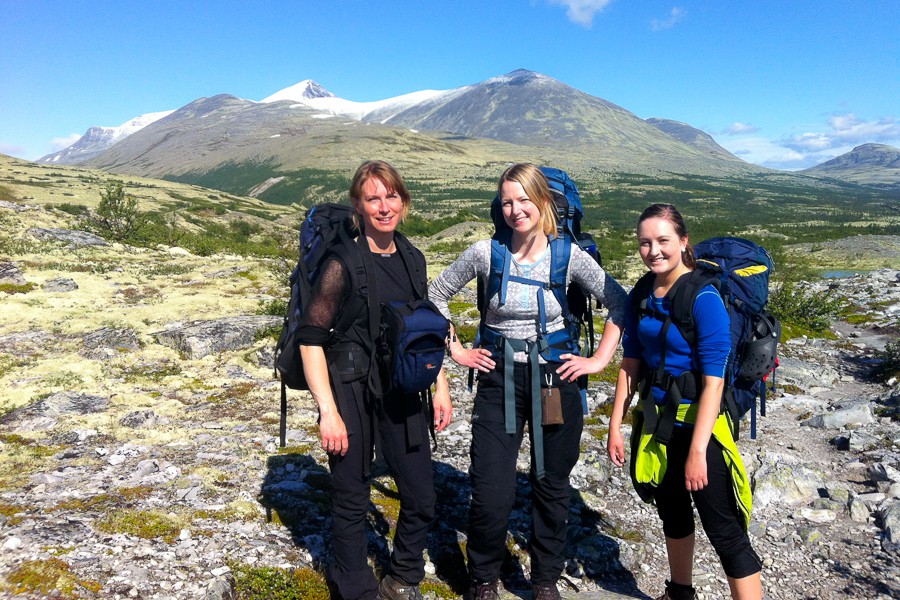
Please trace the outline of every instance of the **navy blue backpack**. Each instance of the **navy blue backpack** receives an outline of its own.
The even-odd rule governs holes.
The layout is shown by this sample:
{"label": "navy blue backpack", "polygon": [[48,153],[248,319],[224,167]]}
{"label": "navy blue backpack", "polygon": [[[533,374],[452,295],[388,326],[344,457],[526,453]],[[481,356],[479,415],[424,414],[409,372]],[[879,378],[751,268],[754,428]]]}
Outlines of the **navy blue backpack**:
{"label": "navy blue backpack", "polygon": [[381,321],[381,335],[379,339],[379,358],[385,366],[384,380],[388,385],[387,390],[395,390],[403,394],[418,394],[428,389],[434,383],[441,368],[446,349],[446,339],[449,334],[449,323],[430,300],[422,299],[409,302],[393,302],[382,306]]}

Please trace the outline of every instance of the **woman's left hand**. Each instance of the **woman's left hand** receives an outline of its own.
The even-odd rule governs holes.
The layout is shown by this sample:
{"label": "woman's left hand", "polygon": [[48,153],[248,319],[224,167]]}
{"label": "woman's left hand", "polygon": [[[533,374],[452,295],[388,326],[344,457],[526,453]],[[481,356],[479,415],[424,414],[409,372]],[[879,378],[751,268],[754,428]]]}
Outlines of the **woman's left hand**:
{"label": "woman's left hand", "polygon": [[562,366],[556,371],[564,381],[572,382],[584,375],[598,373],[604,369],[607,363],[597,356],[585,357],[572,354],[564,354],[559,357],[564,361]]}
{"label": "woman's left hand", "polygon": [[685,466],[685,483],[687,491],[700,491],[708,484],[706,455],[705,452],[698,452],[690,451]]}
{"label": "woman's left hand", "polygon": [[437,386],[432,400],[433,404],[435,430],[440,432],[450,424],[452,417],[452,404],[450,398],[448,386]]}

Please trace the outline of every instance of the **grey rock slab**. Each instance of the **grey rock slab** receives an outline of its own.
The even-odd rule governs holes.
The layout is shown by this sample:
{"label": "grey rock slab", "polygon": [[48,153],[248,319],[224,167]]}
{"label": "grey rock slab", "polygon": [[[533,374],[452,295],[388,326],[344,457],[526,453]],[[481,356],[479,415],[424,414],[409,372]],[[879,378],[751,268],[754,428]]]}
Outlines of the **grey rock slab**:
{"label": "grey rock slab", "polygon": [[870,406],[868,402],[862,402],[846,408],[838,409],[833,412],[814,416],[802,422],[803,425],[818,428],[833,429],[837,429],[874,423],[875,419]]}
{"label": "grey rock slab", "polygon": [[25,232],[38,240],[45,241],[56,241],[66,243],[72,246],[107,246],[110,244],[106,240],[94,234],[85,231],[64,229],[60,228],[30,228]]}
{"label": "grey rock slab", "polygon": [[882,548],[886,551],[896,553],[900,552],[900,503],[894,502],[880,511],[881,525],[883,533],[882,542]]}
{"label": "grey rock slab", "polygon": [[46,282],[41,286],[44,291],[51,292],[59,292],[63,293],[67,292],[71,292],[79,289],[79,287],[73,279],[69,278],[56,278]]}
{"label": "grey rock slab", "polygon": [[190,359],[196,359],[224,351],[246,348],[255,343],[257,334],[269,328],[282,324],[283,318],[276,316],[237,316],[205,321],[193,321],[181,326],[155,333],[153,337],[158,343],[175,349],[183,353]]}
{"label": "grey rock slab", "polygon": [[26,281],[18,267],[14,263],[8,262],[0,262],[0,284],[6,284],[20,286],[25,285]]}
{"label": "grey rock slab", "polygon": [[803,389],[807,389],[818,386],[832,388],[839,380],[839,375],[836,370],[827,365],[813,363],[789,357],[780,357],[780,363],[777,374],[779,384],[791,384]]}

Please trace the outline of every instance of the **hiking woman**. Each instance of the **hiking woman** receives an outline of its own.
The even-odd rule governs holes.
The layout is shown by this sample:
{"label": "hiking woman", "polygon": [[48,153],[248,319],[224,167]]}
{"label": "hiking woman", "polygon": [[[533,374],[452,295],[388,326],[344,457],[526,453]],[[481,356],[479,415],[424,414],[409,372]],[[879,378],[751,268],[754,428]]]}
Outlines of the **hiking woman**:
{"label": "hiking woman", "polygon": [[[620,337],[626,302],[626,292],[584,251],[573,243],[566,268],[566,283],[579,283],[609,309],[609,319],[595,355],[586,358],[568,350],[551,363],[537,353],[549,349],[541,343],[566,329],[562,308],[549,288],[554,240],[557,236],[556,209],[547,181],[540,169],[530,164],[515,164],[504,172],[497,186],[502,215],[495,220],[511,258],[504,302],[498,295],[485,299],[481,347],[466,349],[459,341],[452,326],[449,349],[455,362],[478,370],[478,386],[472,414],[471,468],[472,496],[468,526],[467,555],[473,600],[497,600],[500,569],[505,556],[508,522],[515,497],[517,460],[526,422],[531,436],[532,529],[530,547],[533,597],[538,600],[559,599],[556,583],[563,570],[570,493],[569,476],[578,458],[584,413],[577,378],[601,371],[612,357]],[[492,240],[482,240],[470,247],[429,286],[429,297],[449,319],[448,301],[476,276],[490,284]],[[555,424],[542,425],[542,400],[545,396],[555,409]]]}
{"label": "hiking woman", "polygon": [[[708,537],[720,559],[734,599],[761,599],[761,563],[747,536],[751,493],[726,415],[721,413],[725,369],[731,345],[729,317],[718,291],[710,285],[701,288],[692,305],[696,343],[691,347],[676,326],[663,328],[671,309],[668,293],[679,285],[686,285],[696,264],[684,220],[672,204],[655,204],[645,209],[639,219],[637,233],[641,258],[652,274],[632,289],[623,343],[624,356],[618,378],[608,438],[608,455],[618,467],[625,463],[624,441],[620,429],[624,412],[641,383],[641,409],[632,434],[632,465],[636,488],[643,482],[651,487],[646,499],[654,499],[665,533],[670,576],[660,600],[693,599],[692,574],[695,537],[692,498]],[[665,446],[658,440],[662,430],[671,436]],[[670,410],[675,412],[667,427],[662,427]],[[656,429],[644,424],[656,422]]]}
{"label": "hiking woman", "polygon": [[[318,406],[320,440],[328,456],[332,476],[333,564],[329,574],[344,600],[366,599],[405,600],[421,598],[418,585],[424,577],[426,533],[434,517],[435,500],[428,420],[417,398],[390,392],[378,401],[368,384],[372,344],[368,309],[361,310],[347,331],[337,335],[335,325],[348,308],[353,293],[348,255],[336,252],[325,259],[301,323],[300,349],[308,386]],[[386,162],[370,161],[358,167],[349,191],[360,252],[371,251],[375,273],[366,273],[370,285],[376,285],[378,305],[391,301],[413,301],[415,273],[409,273],[402,252],[407,244],[424,278],[425,258],[395,229],[408,213],[411,197],[399,173]],[[389,572],[379,585],[367,561],[366,515],[369,509],[370,476],[376,427],[381,441],[380,449],[399,488],[400,508]],[[446,378],[441,370],[434,395],[434,425],[439,431],[449,424],[452,410]]]}

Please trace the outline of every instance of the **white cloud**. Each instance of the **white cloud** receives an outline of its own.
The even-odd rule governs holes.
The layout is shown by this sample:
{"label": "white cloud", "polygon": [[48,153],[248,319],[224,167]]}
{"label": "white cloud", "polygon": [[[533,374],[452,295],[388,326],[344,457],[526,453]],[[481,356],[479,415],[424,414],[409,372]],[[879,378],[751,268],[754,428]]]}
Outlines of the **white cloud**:
{"label": "white cloud", "polygon": [[672,28],[677,23],[685,17],[687,13],[683,8],[673,6],[667,19],[653,19],[651,22],[651,29],[654,31],[659,31]]}
{"label": "white cloud", "polygon": [[50,153],[64,149],[73,144],[81,138],[82,134],[74,133],[64,137],[57,137],[52,139]]}
{"label": "white cloud", "polygon": [[750,163],[775,169],[786,170],[798,170],[812,166],[818,162],[802,152],[787,148],[770,139],[756,136],[745,136],[743,137],[733,137],[720,140],[720,144],[733,154]]}
{"label": "white cloud", "polygon": [[870,121],[862,119],[851,113],[832,115],[818,126],[807,126],[807,131],[774,139],[765,138],[758,135],[759,128],[739,121],[719,132],[724,136],[717,141],[730,152],[751,163],[780,170],[798,170],[814,166],[851,151],[855,147],[865,143],[883,143],[900,147],[900,123],[892,116]]}
{"label": "white cloud", "polygon": [[736,122],[719,133],[726,135],[744,135],[758,132],[759,128],[753,125],[740,122]]}
{"label": "white cloud", "polygon": [[24,148],[16,145],[0,142],[0,154],[4,154],[9,156],[20,157],[24,151]]}
{"label": "white cloud", "polygon": [[866,121],[851,113],[833,115],[829,118],[825,131],[807,132],[790,136],[782,140],[782,144],[786,147],[800,151],[815,152],[847,146],[854,146],[866,143],[896,143],[900,138],[900,124],[892,117],[883,117],[875,121]]}
{"label": "white cloud", "polygon": [[551,4],[568,7],[566,13],[570,20],[586,27],[591,27],[593,19],[596,13],[601,11],[613,1],[611,0],[550,0]]}

